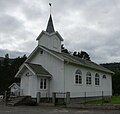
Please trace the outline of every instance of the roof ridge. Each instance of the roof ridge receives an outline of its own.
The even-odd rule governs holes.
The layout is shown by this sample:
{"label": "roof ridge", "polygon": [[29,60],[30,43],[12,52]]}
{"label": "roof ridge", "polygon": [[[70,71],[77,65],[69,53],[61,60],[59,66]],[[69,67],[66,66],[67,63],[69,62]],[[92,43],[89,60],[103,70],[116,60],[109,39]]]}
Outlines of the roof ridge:
{"label": "roof ridge", "polygon": [[61,52],[57,52],[53,50],[51,50],[43,46],[40,47],[42,47],[54,54],[60,58],[61,58],[65,61],[67,61],[71,63],[77,64],[88,68],[95,69],[99,71],[101,71],[113,74],[115,73],[110,70],[92,61],[90,61],[77,57],[70,54],[65,53]]}

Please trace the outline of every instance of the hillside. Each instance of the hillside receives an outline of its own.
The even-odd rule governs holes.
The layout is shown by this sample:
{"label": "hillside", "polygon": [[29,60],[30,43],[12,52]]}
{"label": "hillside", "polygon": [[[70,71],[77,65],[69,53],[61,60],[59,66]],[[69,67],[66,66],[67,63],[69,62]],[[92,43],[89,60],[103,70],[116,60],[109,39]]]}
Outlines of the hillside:
{"label": "hillside", "polygon": [[102,66],[107,68],[113,71],[114,73],[115,71],[115,73],[112,78],[113,92],[113,94],[119,94],[120,96],[120,63],[107,63],[105,64],[101,64]]}
{"label": "hillside", "polygon": [[19,79],[15,79],[14,77],[18,70],[21,65],[26,59],[27,58],[25,54],[23,57],[19,57],[12,59],[10,59],[8,54],[6,54],[5,58],[1,57],[0,58],[1,58],[0,61],[0,94],[3,94],[5,90],[7,90],[10,85],[14,82],[18,82],[21,80]]}

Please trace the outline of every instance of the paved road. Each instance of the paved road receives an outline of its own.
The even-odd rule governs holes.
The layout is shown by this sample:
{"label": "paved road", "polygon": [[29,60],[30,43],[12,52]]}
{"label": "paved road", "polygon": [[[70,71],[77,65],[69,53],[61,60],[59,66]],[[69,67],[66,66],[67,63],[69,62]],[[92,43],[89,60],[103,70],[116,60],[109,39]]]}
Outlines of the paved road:
{"label": "paved road", "polygon": [[62,108],[56,107],[58,108],[52,107],[48,107],[32,106],[18,106],[12,107],[10,106],[0,105],[0,114],[120,114],[120,110],[88,110],[72,109]]}

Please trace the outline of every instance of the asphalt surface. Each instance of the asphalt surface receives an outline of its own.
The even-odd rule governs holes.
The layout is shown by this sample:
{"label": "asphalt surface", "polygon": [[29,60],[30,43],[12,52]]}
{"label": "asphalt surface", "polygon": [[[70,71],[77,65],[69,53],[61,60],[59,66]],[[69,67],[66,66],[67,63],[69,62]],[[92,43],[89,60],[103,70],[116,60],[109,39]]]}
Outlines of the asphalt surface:
{"label": "asphalt surface", "polygon": [[45,107],[39,106],[5,106],[4,104],[0,104],[0,114],[120,114],[120,110],[89,110],[73,109],[66,108],[56,107],[49,107],[43,106]]}

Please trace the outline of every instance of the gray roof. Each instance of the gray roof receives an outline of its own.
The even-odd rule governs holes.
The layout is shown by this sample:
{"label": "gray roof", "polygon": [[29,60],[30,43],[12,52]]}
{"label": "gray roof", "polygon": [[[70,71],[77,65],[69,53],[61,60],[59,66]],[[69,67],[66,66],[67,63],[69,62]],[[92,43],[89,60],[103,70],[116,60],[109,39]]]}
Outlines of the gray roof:
{"label": "gray roof", "polygon": [[50,33],[55,32],[54,29],[52,18],[51,13],[49,19],[46,30],[46,32]]}
{"label": "gray roof", "polygon": [[72,55],[66,53],[60,52],[62,53],[54,51],[44,47],[45,46],[40,46],[42,47],[49,51],[55,55],[59,57],[65,61],[70,63],[78,65],[89,68],[98,70],[99,71],[100,71],[104,72],[113,74],[115,73],[106,68],[91,61],[86,60]]}
{"label": "gray roof", "polygon": [[51,74],[44,68],[40,65],[31,63],[26,63],[34,72],[36,75],[40,76],[44,76],[51,77]]}
{"label": "gray roof", "polygon": [[20,87],[20,83],[12,83],[8,88],[14,87],[12,86],[14,85],[18,85],[16,86]]}

